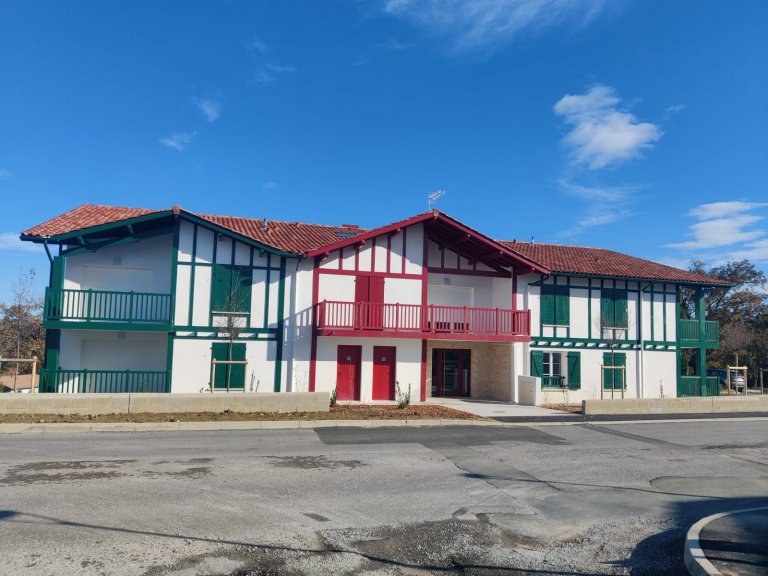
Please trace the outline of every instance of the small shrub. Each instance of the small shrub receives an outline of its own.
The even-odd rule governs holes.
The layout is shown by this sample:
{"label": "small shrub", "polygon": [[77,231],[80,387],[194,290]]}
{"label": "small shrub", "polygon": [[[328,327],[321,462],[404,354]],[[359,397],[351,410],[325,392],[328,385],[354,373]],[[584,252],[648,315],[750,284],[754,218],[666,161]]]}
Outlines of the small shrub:
{"label": "small shrub", "polygon": [[331,391],[330,396],[330,400],[329,405],[331,408],[336,407],[337,403],[337,389],[335,388]]}
{"label": "small shrub", "polygon": [[411,399],[411,386],[409,383],[407,392],[403,393],[400,388],[399,383],[400,382],[396,382],[396,401],[399,409],[403,409],[410,405]]}

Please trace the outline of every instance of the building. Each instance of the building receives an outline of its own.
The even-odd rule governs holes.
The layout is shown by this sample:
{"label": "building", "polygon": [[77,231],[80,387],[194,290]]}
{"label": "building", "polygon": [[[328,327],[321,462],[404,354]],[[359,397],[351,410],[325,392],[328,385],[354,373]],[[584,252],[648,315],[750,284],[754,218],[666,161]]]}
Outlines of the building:
{"label": "building", "polygon": [[[353,225],[330,226],[195,214],[177,207],[160,211],[84,205],[24,232],[20,238],[44,245],[52,264],[45,302],[46,357],[41,376],[41,392],[180,392],[215,391],[283,392],[336,390],[339,400],[386,400],[410,389],[414,401],[432,396],[467,396],[519,402],[521,376],[537,377],[544,402],[574,402],[607,394],[649,398],[720,393],[715,378],[706,378],[706,350],[719,346],[719,327],[704,318],[704,288],[726,284],[712,278],[602,249],[494,240],[436,210],[369,231]],[[697,319],[680,319],[679,290],[696,289],[700,298]],[[696,375],[683,375],[681,353],[685,347],[696,350]]]}

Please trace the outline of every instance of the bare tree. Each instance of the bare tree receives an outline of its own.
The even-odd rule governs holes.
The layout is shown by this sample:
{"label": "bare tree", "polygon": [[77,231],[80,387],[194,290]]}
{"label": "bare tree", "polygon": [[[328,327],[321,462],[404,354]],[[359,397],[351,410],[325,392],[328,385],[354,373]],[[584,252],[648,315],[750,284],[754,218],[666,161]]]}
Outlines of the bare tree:
{"label": "bare tree", "polygon": [[[42,319],[43,299],[34,292],[36,273],[34,269],[30,269],[27,273],[21,273],[12,286],[12,299],[10,303],[0,303],[0,357],[29,358],[33,356],[42,357],[45,345],[45,339]],[[13,363],[14,388],[20,371],[20,363]],[[25,373],[30,367],[22,365],[21,370]]]}

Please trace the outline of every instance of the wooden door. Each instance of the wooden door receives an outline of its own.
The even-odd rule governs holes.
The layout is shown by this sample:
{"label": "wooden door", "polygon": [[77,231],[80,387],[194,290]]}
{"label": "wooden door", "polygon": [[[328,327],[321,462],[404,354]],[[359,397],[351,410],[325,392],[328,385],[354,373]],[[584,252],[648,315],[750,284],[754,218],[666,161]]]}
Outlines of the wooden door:
{"label": "wooden door", "polygon": [[373,363],[373,379],[372,400],[395,400],[396,370],[396,348],[387,346],[374,346],[373,351],[374,360]]}
{"label": "wooden door", "polygon": [[361,355],[361,346],[342,345],[338,346],[337,361],[337,376],[336,387],[338,400],[360,400]]}

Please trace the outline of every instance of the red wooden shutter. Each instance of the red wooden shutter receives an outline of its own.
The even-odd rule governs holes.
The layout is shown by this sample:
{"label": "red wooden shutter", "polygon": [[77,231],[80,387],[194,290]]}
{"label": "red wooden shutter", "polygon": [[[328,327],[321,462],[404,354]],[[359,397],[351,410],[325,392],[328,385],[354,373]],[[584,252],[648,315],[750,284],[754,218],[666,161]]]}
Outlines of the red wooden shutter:
{"label": "red wooden shutter", "polygon": [[380,304],[384,302],[384,277],[370,277],[369,300],[371,302]]}
{"label": "red wooden shutter", "polygon": [[370,277],[366,276],[357,276],[355,280],[355,302],[365,302],[369,301],[370,283]]}

